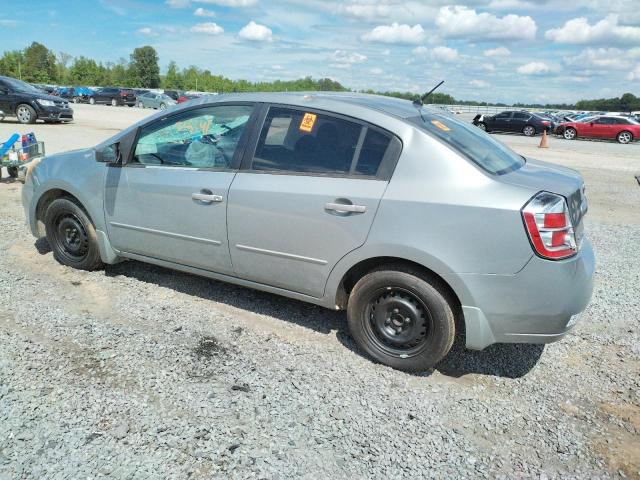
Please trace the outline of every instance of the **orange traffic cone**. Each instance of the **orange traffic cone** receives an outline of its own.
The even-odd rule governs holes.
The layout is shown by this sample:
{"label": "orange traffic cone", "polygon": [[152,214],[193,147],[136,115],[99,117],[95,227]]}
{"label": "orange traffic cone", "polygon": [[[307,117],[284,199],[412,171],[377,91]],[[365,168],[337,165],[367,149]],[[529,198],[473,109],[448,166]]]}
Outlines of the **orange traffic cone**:
{"label": "orange traffic cone", "polygon": [[548,148],[548,142],[547,131],[546,127],[543,131],[542,137],[539,146],[539,148]]}

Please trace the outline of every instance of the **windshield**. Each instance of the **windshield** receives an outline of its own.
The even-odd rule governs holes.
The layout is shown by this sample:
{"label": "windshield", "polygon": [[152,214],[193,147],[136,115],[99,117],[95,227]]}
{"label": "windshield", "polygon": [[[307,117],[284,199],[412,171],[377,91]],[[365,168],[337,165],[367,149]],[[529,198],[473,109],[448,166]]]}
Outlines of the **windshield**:
{"label": "windshield", "polygon": [[407,119],[418,126],[423,130],[443,141],[449,146],[469,159],[488,172],[494,174],[499,175],[513,171],[523,166],[525,162],[524,158],[473,125],[462,122],[451,117],[432,113],[422,110],[422,115]]}
{"label": "windshield", "polygon": [[14,91],[24,93],[43,93],[42,91],[31,85],[22,81],[16,79],[6,78],[5,77],[4,82]]}

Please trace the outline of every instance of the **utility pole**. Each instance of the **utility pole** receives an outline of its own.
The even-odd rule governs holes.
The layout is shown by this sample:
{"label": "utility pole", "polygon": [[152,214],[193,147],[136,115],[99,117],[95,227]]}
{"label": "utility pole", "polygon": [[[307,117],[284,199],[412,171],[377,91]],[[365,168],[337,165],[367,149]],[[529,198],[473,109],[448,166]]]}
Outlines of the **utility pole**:
{"label": "utility pole", "polygon": [[22,80],[21,75],[21,66],[20,59],[18,56],[18,67],[19,79]]}

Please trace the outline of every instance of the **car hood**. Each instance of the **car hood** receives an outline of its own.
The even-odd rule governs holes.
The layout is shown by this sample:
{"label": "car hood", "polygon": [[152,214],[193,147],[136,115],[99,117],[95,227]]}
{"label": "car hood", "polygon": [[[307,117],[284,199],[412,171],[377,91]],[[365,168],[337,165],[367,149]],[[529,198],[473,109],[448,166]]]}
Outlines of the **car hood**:
{"label": "car hood", "polygon": [[53,101],[66,101],[66,100],[56,96],[51,95],[44,93],[28,93],[27,95],[34,99],[39,99]]}

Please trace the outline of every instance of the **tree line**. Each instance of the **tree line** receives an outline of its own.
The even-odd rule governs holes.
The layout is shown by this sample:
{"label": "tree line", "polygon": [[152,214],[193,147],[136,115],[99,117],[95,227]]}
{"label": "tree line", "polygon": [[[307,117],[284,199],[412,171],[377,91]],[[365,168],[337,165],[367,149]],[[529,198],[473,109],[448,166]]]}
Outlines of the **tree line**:
{"label": "tree line", "polygon": [[[235,80],[192,65],[181,69],[174,61],[170,62],[165,76],[160,74],[158,54],[152,46],[145,46],[134,49],[129,59],[121,58],[116,62],[97,62],[93,59],[82,56],[76,57],[64,52],[54,52],[38,42],[34,42],[23,50],[5,51],[0,60],[0,74],[24,80],[33,83],[82,86],[116,86],[120,87],[180,89],[224,93],[228,92],[277,91],[350,91],[346,87],[329,78],[315,79],[308,77],[291,81],[277,80],[269,82],[251,82],[241,79]],[[581,100],[574,104],[532,104],[518,103],[512,106],[551,109],[605,111],[640,111],[640,98],[630,93],[625,93],[620,97],[605,99]],[[429,97],[428,103],[482,106],[507,106],[506,104],[456,99],[449,94],[436,92]],[[419,95],[410,92],[362,90],[363,93],[373,93],[413,100]]]}

